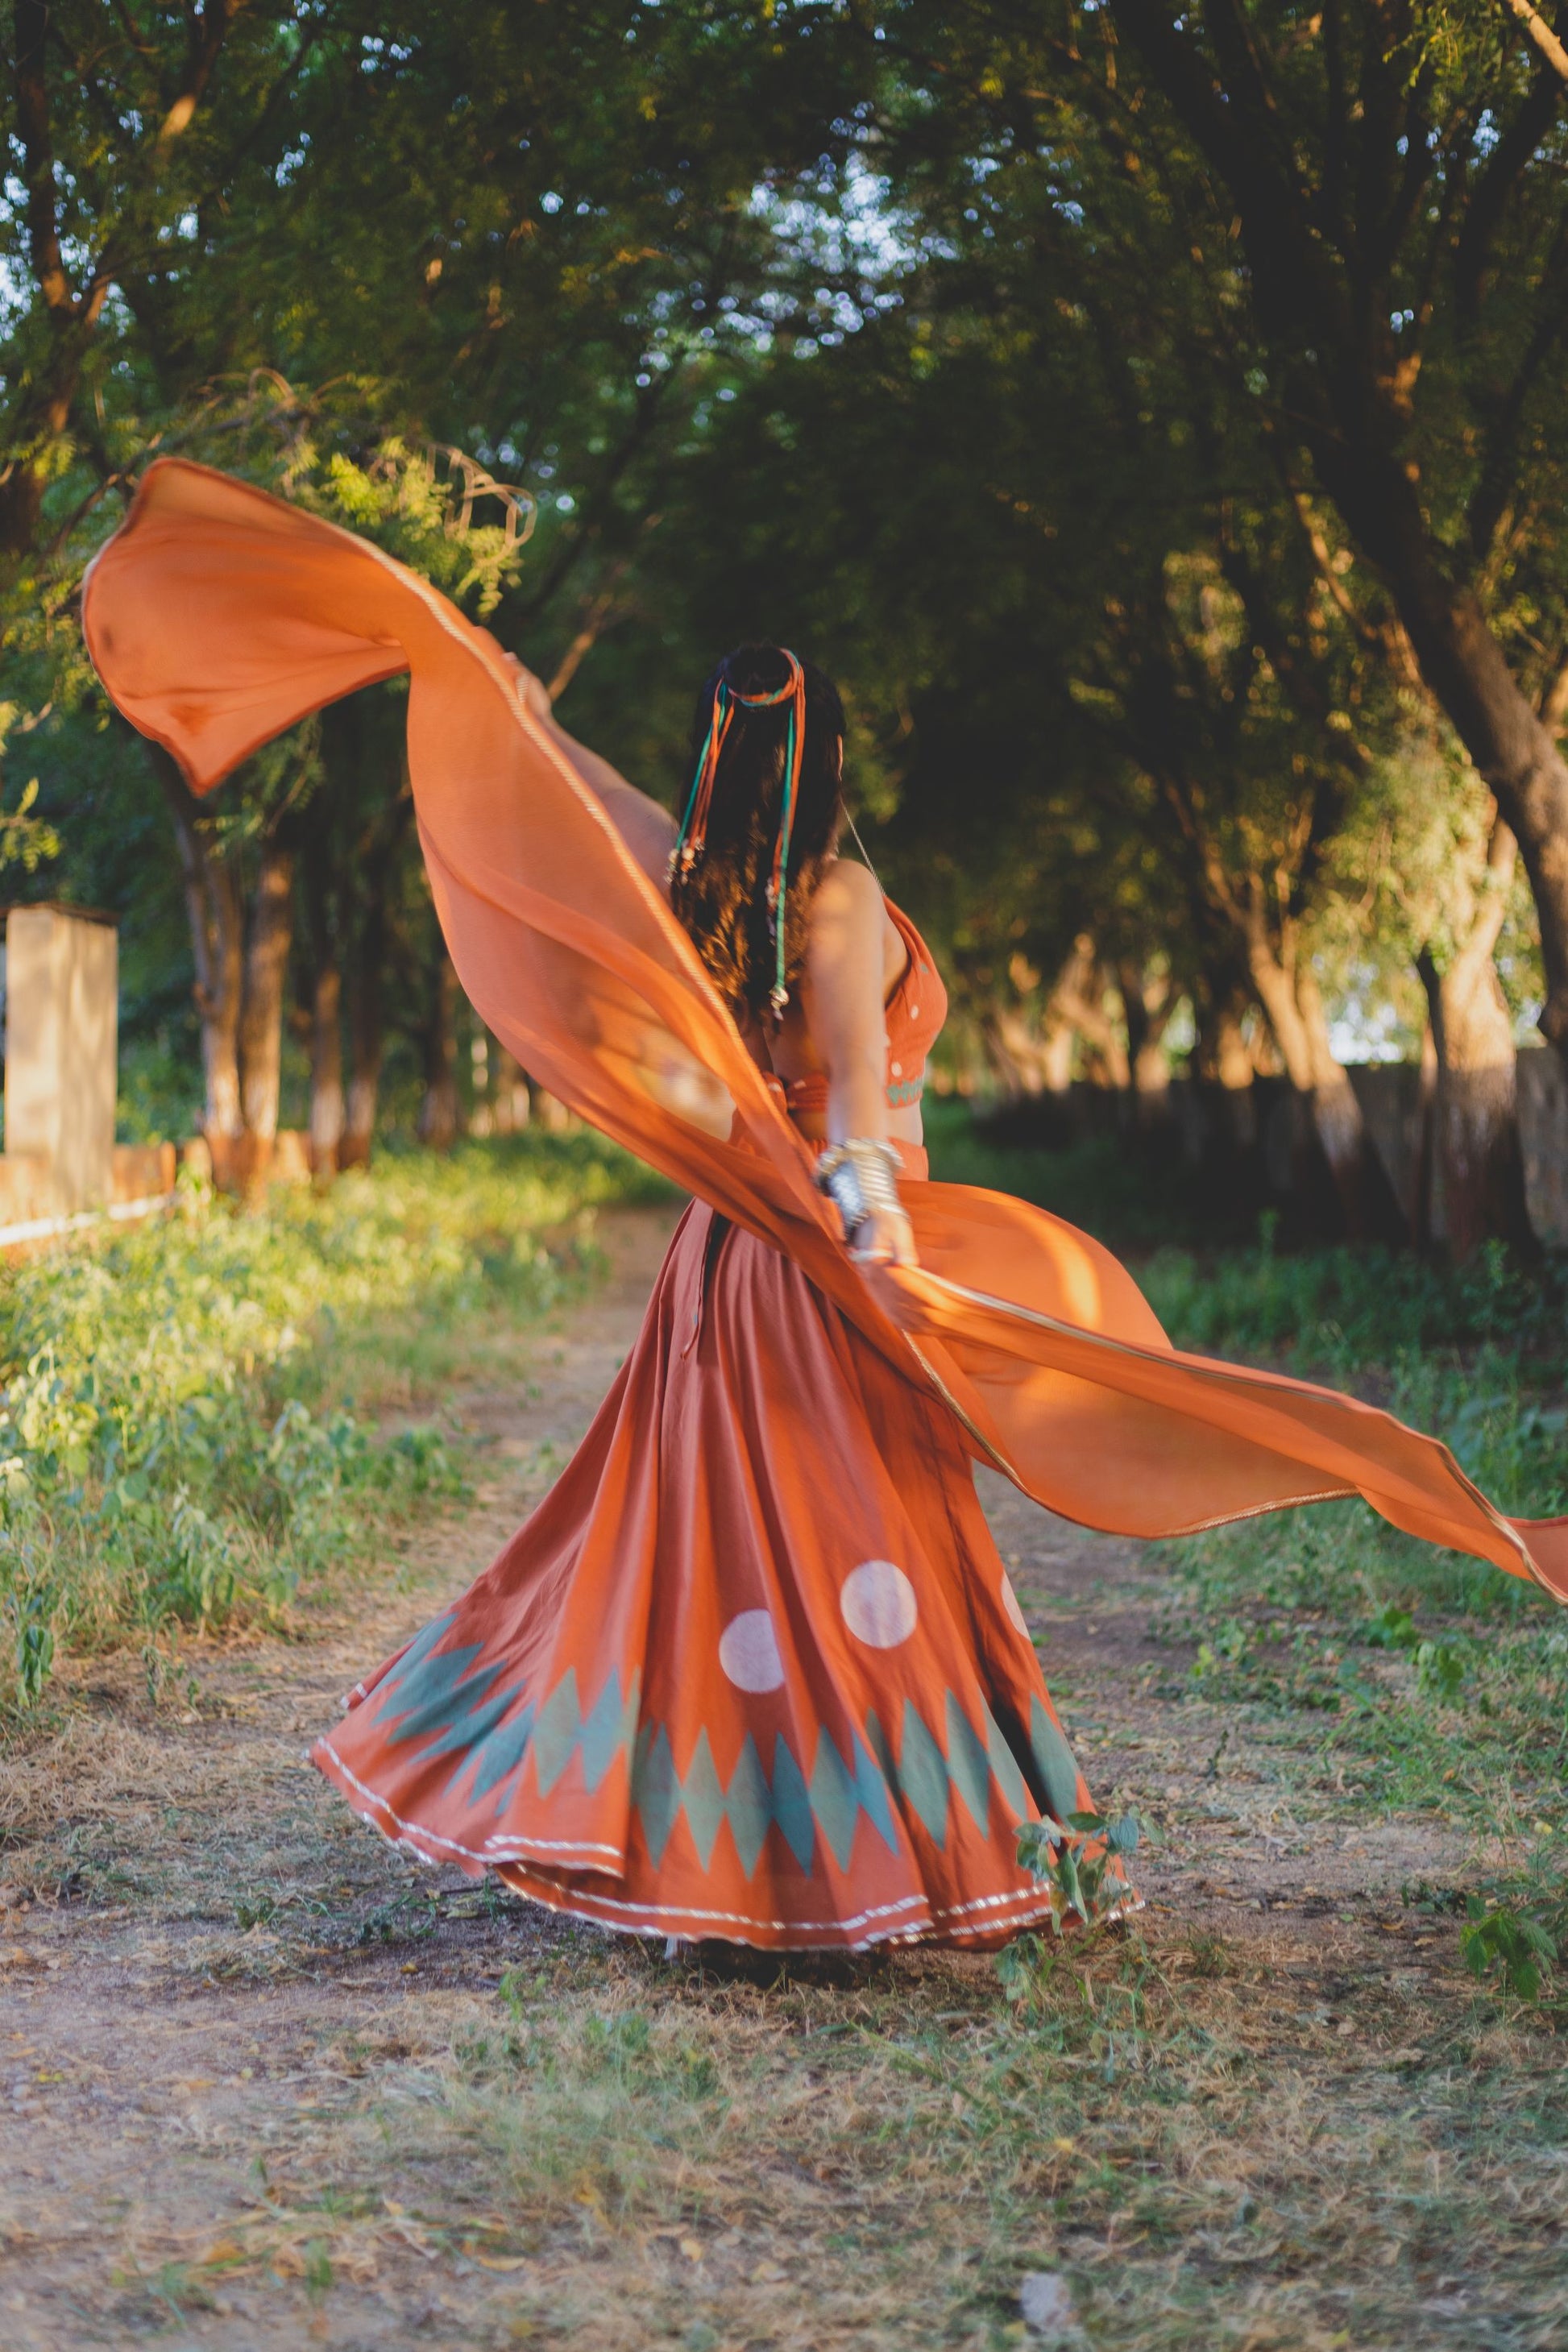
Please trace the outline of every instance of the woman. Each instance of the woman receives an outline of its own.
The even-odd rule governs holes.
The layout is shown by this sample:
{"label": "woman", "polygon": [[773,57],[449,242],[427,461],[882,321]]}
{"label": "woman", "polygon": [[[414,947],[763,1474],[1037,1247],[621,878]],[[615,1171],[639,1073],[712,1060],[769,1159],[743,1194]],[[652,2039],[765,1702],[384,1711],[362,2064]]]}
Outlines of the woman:
{"label": "woman", "polygon": [[911,1938],[994,1943],[1049,1908],[1047,1893],[1016,1860],[1017,1826],[1088,1806],[969,1476],[976,1455],[1068,1517],[1132,1536],[1169,1535],[1294,1503],[1359,1493],[1394,1523],[1568,1595],[1568,1522],[1511,1523],[1490,1507],[1442,1447],[1350,1398],[1175,1352],[1122,1268],[1084,1235],[1005,1197],[926,1182],[917,1097],[944,1001],[920,937],[862,869],[838,858],[843,720],[830,686],[779,648],[747,648],[721,667],[701,698],[691,787],[679,824],[555,725],[539,684],[412,574],[350,536],[205,469],[169,460],[152,468],[83,595],[88,644],[116,702],[205,789],[302,713],[374,678],[410,672],[409,763],[434,898],[464,987],[500,1041],[553,1092],[693,1191],[635,1348],[569,1470],[484,1578],[364,1685],[314,1759],[365,1817],[426,1859],[488,1868],[542,1901],[631,1930],[797,1948]]}
{"label": "woman", "polygon": [[[586,1440],[546,1501],[472,1590],[361,1693],[342,1729],[318,1743],[314,1760],[371,1818],[428,1857],[486,1864],[539,1899],[626,1927],[776,1944],[858,1944],[919,1936],[990,1941],[1048,1909],[1048,1895],[1016,1859],[1020,1822],[1089,1806],[979,1506],[962,1435],[952,1416],[917,1395],[785,1255],[699,1202],[683,1218],[633,1349]],[[701,690],[684,825],[558,727],[538,679],[513,665],[524,707],[615,824],[651,886],[672,902],[765,1082],[815,1146],[859,1262],[913,1265],[916,1253],[894,1175],[923,1177],[920,1087],[946,1000],[924,945],[863,866],[840,859],[844,713],[830,681],[782,649],[755,646],[730,656]]]}

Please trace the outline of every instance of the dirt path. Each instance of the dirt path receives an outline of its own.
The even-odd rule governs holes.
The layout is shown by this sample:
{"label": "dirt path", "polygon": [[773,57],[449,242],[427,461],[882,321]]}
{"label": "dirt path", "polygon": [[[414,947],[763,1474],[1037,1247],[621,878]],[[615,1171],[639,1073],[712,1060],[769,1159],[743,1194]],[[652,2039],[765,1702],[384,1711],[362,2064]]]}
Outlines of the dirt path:
{"label": "dirt path", "polygon": [[[312,2344],[428,2351],[515,2342],[747,2344],[971,2341],[906,2321],[884,2338],[879,2306],[841,2305],[826,2251],[813,2290],[780,2292],[788,2266],[743,2215],[713,2252],[672,2229],[639,2237],[636,2294],[590,2231],[578,2255],[519,2236],[516,2162],[487,2207],[454,2154],[499,2128],[492,2107],[451,2105],[440,2056],[497,2011],[501,1979],[570,1987],[574,1971],[610,1967],[598,1938],[461,1881],[416,1872],[351,1818],[300,1758],[347,1685],[489,1559],[580,1434],[631,1339],[669,1219],[629,1211],[603,1221],[615,1271],[591,1299],[530,1340],[531,1384],[464,1393],[463,1417],[494,1441],[474,1504],[317,1638],[193,1653],[195,1703],[153,1713],[131,1674],[99,1677],[58,1741],[6,1774],[7,1879],[0,1904],[0,2343],[19,2352],[58,2352],[157,2336],[250,2352]],[[1348,1831],[1307,1748],[1258,1742],[1180,1689],[1185,1656],[1151,1636],[1157,1580],[1137,1547],[1089,1537],[1046,1517],[987,1477],[985,1498],[1096,1796],[1163,1823],[1165,1842],[1138,1870],[1153,1937],[1239,1953],[1261,2033],[1282,1990],[1304,2050],[1363,2050],[1367,2065],[1396,2063],[1422,2035],[1431,1971],[1452,1973],[1452,1930],[1397,1906],[1400,1881],[1454,1863],[1443,1832],[1410,1821]],[[881,1992],[937,1986],[935,2017],[984,2016],[995,1999],[988,1963],[908,1956],[877,1964]],[[972,2340],[1007,2341],[1008,2287]],[[420,2103],[445,2100],[443,2138],[421,2139]],[[788,2202],[833,2174],[802,2163]],[[1248,2337],[1262,2344],[1350,2341],[1310,2333]],[[571,2189],[586,2231],[596,2191]],[[682,2280],[700,2277],[708,2299],[699,2315]]]}

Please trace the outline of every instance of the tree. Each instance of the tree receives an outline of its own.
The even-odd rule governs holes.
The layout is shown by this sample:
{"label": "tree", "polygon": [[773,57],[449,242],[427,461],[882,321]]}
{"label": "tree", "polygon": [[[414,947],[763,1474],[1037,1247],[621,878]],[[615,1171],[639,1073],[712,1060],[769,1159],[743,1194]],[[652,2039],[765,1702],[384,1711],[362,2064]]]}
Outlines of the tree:
{"label": "tree", "polygon": [[0,409],[0,555],[15,563],[38,551],[48,488],[72,473],[82,447],[98,454],[100,479],[79,495],[101,495],[101,435],[91,396],[102,391],[122,334],[109,305],[116,290],[156,341],[167,284],[181,274],[184,247],[233,192],[318,44],[347,11],[320,0],[192,0],[182,10],[105,8],[88,0],[13,0],[5,136],[17,195],[0,208],[7,295],[0,366],[6,390]]}
{"label": "tree", "polygon": [[[1568,1055],[1568,763],[1541,707],[1566,657],[1560,346],[1568,320],[1568,223],[1559,196],[1564,89],[1558,72],[1491,14],[1466,17],[1399,0],[1356,0],[1315,13],[1213,0],[1178,18],[1159,0],[1106,0],[1111,45],[1086,53],[1059,16],[1028,62],[1084,110],[1124,171],[1191,227],[1191,266],[1212,299],[1212,341],[1254,398],[1293,492],[1321,485],[1357,548],[1383,578],[1428,688],[1451,721],[1520,844],[1539,912],[1546,982],[1542,1030]],[[1020,74],[1010,84],[1037,139],[1049,133]]]}

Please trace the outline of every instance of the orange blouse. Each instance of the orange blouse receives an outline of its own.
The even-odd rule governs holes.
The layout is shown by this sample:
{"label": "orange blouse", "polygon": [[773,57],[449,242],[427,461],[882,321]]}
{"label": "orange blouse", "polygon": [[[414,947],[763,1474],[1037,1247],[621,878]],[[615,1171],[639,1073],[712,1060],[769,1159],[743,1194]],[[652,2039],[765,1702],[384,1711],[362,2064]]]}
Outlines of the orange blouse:
{"label": "orange blouse", "polygon": [[[945,1021],[948,1004],[947,993],[928,947],[911,919],[889,899],[885,899],[886,908],[908,950],[908,965],[886,1006],[887,1059],[886,1096],[889,1108],[910,1107],[920,1103],[924,1088],[927,1056]],[[784,1099],[792,1117],[826,1111],[829,1082],[826,1072],[814,1072],[783,1085]]]}

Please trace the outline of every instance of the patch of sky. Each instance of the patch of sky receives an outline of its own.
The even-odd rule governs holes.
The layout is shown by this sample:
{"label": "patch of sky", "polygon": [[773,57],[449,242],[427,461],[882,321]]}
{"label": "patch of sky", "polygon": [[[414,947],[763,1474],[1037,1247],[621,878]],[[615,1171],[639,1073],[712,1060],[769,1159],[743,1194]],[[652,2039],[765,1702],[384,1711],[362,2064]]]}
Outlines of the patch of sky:
{"label": "patch of sky", "polygon": [[868,307],[884,307],[899,298],[887,292],[888,282],[916,269],[922,255],[910,218],[892,203],[888,180],[872,170],[862,156],[851,155],[841,170],[829,173],[816,194],[787,196],[764,182],[753,189],[750,207],[758,217],[766,219],[785,247],[838,278],[853,276],[864,281],[864,298],[850,314],[834,322],[851,332]]}
{"label": "patch of sky", "polygon": [[1330,1043],[1336,1058],[1343,1064],[1372,1064],[1406,1061],[1418,1046],[1400,1012],[1388,996],[1386,973],[1373,964],[1357,964],[1350,968],[1342,992],[1330,1012]]}
{"label": "patch of sky", "polygon": [[1179,1002],[1166,1026],[1163,1041],[1168,1054],[1175,1059],[1180,1059],[1194,1051],[1197,1041],[1197,1024],[1194,1007],[1190,999],[1184,996]]}

